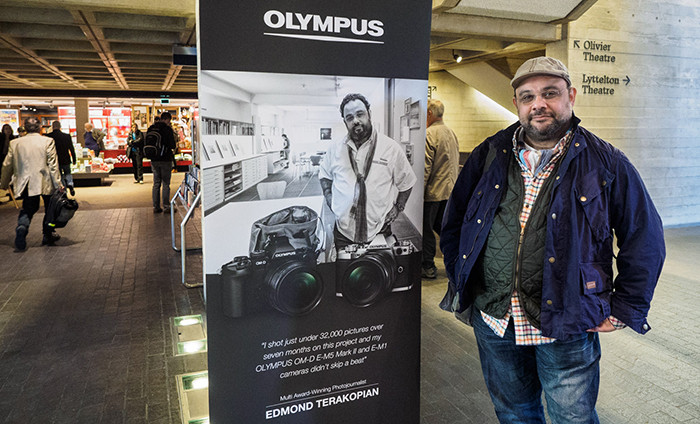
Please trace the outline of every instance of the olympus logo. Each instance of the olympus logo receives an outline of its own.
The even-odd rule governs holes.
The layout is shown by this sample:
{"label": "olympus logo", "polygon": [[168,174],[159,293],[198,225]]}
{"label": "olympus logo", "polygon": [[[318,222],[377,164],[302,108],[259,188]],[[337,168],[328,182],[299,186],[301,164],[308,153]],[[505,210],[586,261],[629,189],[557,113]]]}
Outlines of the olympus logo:
{"label": "olympus logo", "polygon": [[[305,34],[290,32],[278,33],[265,31],[264,35],[315,40],[319,41],[384,44],[384,42],[380,41],[349,37],[351,34],[358,37],[364,36],[381,37],[384,33],[383,22],[379,20],[372,20],[334,16],[325,16],[288,12],[282,12],[275,10],[268,10],[264,15],[263,19],[266,26],[272,29],[284,29],[288,31],[305,31]],[[309,34],[307,32],[333,34],[347,34],[347,36]]]}

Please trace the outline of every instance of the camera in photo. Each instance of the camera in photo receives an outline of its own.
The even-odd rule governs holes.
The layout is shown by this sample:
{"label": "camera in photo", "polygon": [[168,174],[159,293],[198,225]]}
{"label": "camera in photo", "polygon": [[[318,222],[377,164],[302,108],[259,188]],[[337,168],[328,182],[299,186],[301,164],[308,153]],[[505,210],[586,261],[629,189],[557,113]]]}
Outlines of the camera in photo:
{"label": "camera in photo", "polygon": [[379,301],[389,293],[407,291],[412,288],[412,268],[411,254],[417,250],[411,241],[400,241],[388,242],[384,236],[380,234],[370,244],[355,244],[347,246],[338,250],[336,265],[336,296],[342,297],[354,306],[361,307],[369,306]]}

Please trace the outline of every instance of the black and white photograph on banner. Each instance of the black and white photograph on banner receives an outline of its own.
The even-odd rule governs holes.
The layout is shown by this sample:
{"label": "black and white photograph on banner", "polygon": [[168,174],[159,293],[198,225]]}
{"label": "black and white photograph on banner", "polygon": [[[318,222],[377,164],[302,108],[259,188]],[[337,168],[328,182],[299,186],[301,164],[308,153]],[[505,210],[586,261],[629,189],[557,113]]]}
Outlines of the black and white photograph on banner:
{"label": "black and white photograph on banner", "polygon": [[[200,94],[202,125],[202,166],[204,186],[204,243],[210,341],[210,406],[213,415],[225,420],[239,413],[223,405],[246,403],[244,422],[320,423],[333,422],[414,422],[418,415],[417,405],[395,412],[402,399],[416,398],[419,373],[419,319],[423,157],[412,152],[423,152],[427,84],[425,80],[213,71],[202,71]],[[420,111],[422,125],[409,129],[407,104]],[[231,386],[216,391],[217,384]]]}
{"label": "black and white photograph on banner", "polygon": [[[397,241],[411,241],[417,251],[421,245],[414,239],[420,226],[423,162],[412,157],[413,150],[422,151],[424,125],[409,129],[405,104],[411,102],[416,110],[420,105],[417,99],[424,95],[425,81],[354,77],[202,71],[202,166],[205,180],[216,188],[205,192],[203,201],[208,223],[215,221],[237,202],[322,196],[324,201],[312,206],[326,230],[322,237],[320,261],[335,261],[334,245],[344,249],[351,244],[369,244],[379,235],[378,246],[394,245]],[[227,228],[234,235],[248,230],[234,225]]]}

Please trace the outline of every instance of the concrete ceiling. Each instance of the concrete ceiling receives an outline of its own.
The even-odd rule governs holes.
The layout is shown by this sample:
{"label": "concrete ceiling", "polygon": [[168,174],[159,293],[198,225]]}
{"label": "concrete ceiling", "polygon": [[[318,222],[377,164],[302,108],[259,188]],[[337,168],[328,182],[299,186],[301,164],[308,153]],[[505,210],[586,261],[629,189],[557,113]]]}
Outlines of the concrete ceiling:
{"label": "concrete ceiling", "polygon": [[[488,2],[481,0],[433,0],[433,10],[431,30],[430,71],[451,70],[477,63],[484,63],[511,79],[519,66],[527,59],[544,54],[546,44],[561,40],[566,24],[578,18],[594,4],[597,0],[530,0],[526,2],[516,2],[508,0],[492,0]],[[456,55],[462,56],[462,61],[457,63],[455,59]]]}
{"label": "concrete ceiling", "polygon": [[[0,17],[0,99],[11,95],[52,94],[84,92],[93,94],[104,92],[129,96],[137,93],[158,92],[193,97],[197,90],[196,67],[172,65],[172,45],[196,45],[195,0],[3,0]],[[531,0],[527,2],[467,0],[433,0],[430,71],[453,69],[475,63],[485,63],[509,78],[525,59],[544,53],[546,43],[560,40],[563,25],[584,13],[596,0]],[[465,59],[458,65],[453,57],[460,54]]]}
{"label": "concrete ceiling", "polygon": [[0,94],[17,90],[124,91],[186,92],[195,93],[197,89],[196,67],[176,66],[172,64],[172,48],[175,44],[196,45],[195,0],[64,0],[2,0],[0,19]]}

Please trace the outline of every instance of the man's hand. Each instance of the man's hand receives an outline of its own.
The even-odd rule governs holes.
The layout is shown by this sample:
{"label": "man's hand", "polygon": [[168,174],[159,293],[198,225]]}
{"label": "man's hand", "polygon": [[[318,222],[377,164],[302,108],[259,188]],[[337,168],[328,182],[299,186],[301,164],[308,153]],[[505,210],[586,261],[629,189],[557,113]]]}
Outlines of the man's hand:
{"label": "man's hand", "polygon": [[385,221],[385,225],[393,222],[404,209],[407,201],[410,196],[411,188],[406,190],[398,193],[396,200],[393,206],[387,215]]}
{"label": "man's hand", "polygon": [[398,216],[400,212],[400,211],[396,205],[395,203],[388,213],[385,220],[385,225],[388,224],[392,223]]}
{"label": "man's hand", "polygon": [[611,332],[616,330],[616,329],[610,321],[610,320],[606,318],[602,323],[595,327],[591,329],[587,330],[587,332]]}

